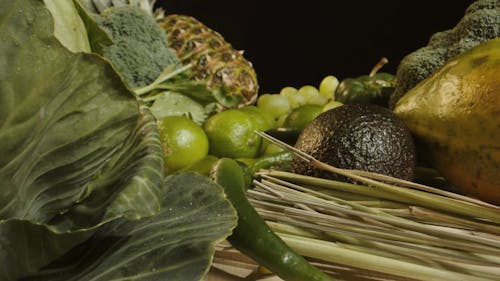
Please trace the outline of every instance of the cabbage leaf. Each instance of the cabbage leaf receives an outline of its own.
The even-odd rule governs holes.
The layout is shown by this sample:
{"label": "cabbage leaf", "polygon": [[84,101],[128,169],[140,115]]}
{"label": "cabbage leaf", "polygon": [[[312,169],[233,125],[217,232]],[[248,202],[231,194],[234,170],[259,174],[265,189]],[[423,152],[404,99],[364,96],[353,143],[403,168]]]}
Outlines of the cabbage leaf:
{"label": "cabbage leaf", "polygon": [[54,19],[54,34],[65,47],[74,52],[90,52],[90,44],[84,23],[80,17],[79,12],[73,1],[47,0],[43,0],[46,6],[50,11]]}
{"label": "cabbage leaf", "polygon": [[148,219],[133,221],[121,219],[111,222],[100,228],[93,237],[35,275],[22,281],[65,281],[76,280],[80,281],[145,280],[202,280],[213,257],[213,244],[229,234],[228,227],[235,224],[231,204],[223,198],[222,188],[203,176],[191,172],[170,176],[165,180],[163,205],[159,214]]}
{"label": "cabbage leaf", "polygon": [[147,107],[142,105],[108,61],[94,53],[72,52],[55,37],[53,16],[41,0],[0,0],[0,124],[0,264],[0,280],[105,280],[201,280],[210,265],[214,250],[214,244],[228,236],[236,223],[236,214],[220,187],[205,177],[192,174],[183,174],[164,178],[161,148],[155,119]]}

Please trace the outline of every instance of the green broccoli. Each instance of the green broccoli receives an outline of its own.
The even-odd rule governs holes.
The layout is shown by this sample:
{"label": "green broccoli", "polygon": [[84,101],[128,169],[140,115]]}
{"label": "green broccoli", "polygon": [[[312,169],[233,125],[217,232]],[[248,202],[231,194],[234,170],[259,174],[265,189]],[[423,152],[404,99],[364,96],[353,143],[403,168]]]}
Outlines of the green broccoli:
{"label": "green broccoli", "polygon": [[167,66],[177,64],[179,60],[174,51],[168,47],[166,35],[156,22],[153,16],[149,14],[145,11],[137,7],[127,5],[125,6],[107,8],[99,15],[95,15],[95,19],[101,28],[106,31],[113,41],[112,45],[103,47],[103,56],[110,60],[118,71],[129,85],[134,88],[142,87],[148,85],[154,81]]}
{"label": "green broccoli", "polygon": [[474,2],[466,9],[464,17],[460,20],[456,26],[452,29],[436,33],[431,36],[427,46],[423,47],[404,57],[400,63],[396,72],[397,85],[393,93],[390,98],[389,104],[390,108],[394,108],[399,99],[418,83],[427,78],[450,59],[483,42],[500,36],[500,6],[498,0],[479,0]]}

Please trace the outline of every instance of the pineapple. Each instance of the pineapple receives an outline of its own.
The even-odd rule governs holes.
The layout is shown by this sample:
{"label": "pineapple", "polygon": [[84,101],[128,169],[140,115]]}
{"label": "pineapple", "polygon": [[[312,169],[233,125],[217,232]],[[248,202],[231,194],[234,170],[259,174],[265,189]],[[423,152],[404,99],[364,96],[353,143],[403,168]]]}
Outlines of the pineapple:
{"label": "pineapple", "polygon": [[[220,95],[215,99],[220,101],[226,97],[234,101],[227,102],[226,106],[239,107],[255,103],[258,93],[258,84],[255,70],[250,62],[244,58],[242,51],[236,50],[218,33],[192,17],[183,15],[166,15],[162,9],[154,9],[155,0],[78,0],[88,11],[100,14],[112,7],[132,6],[144,10],[149,15],[155,19],[166,35],[166,43],[176,54],[182,64],[191,66],[188,78],[201,83],[215,96]],[[221,101],[220,106],[224,109]]]}
{"label": "pineapple", "polygon": [[257,97],[258,91],[258,84],[255,71],[250,62],[243,57],[243,52],[236,50],[218,33],[192,17],[184,15],[171,14],[165,17],[160,16],[158,20],[162,28],[166,31],[168,40],[170,47],[176,51],[178,56],[184,64],[192,64],[193,78],[200,81],[206,81],[207,85],[210,89],[215,89],[221,87],[226,88],[230,95],[237,95],[242,97],[243,101],[240,106],[254,103]]}

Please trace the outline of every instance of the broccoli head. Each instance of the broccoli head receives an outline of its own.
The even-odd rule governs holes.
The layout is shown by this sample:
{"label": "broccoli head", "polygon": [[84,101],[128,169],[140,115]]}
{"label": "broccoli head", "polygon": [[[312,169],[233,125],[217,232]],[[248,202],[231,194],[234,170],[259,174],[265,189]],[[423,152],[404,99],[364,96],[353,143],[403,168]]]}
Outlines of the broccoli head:
{"label": "broccoli head", "polygon": [[393,93],[390,98],[389,105],[392,110],[399,99],[417,84],[428,77],[442,66],[450,59],[486,41],[500,36],[500,7],[499,0],[479,0],[474,2],[467,8],[463,17],[452,29],[436,33],[432,35],[427,45],[409,54],[403,58],[398,67],[396,73],[397,84]]}
{"label": "broccoli head", "polygon": [[167,39],[165,32],[161,29],[152,16],[142,9],[129,5],[124,6],[107,8],[100,15],[96,15],[96,20],[101,28],[107,32],[113,42],[113,45],[103,47],[103,56],[112,62],[114,66],[128,84],[134,88],[142,87],[147,85],[154,81],[167,66],[178,63],[178,59],[174,51],[168,47]]}

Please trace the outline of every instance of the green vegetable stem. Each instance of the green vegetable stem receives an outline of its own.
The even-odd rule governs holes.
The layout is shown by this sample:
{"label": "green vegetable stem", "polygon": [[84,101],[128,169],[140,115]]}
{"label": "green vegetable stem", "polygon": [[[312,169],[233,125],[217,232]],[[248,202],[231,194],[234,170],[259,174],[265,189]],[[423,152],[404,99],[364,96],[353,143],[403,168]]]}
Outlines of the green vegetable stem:
{"label": "green vegetable stem", "polygon": [[293,250],[279,237],[272,231],[248,201],[245,192],[245,185],[244,174],[242,169],[235,160],[227,158],[221,158],[216,162],[210,175],[213,180],[224,188],[225,193],[237,211],[238,215],[238,223],[231,236],[228,237],[228,241],[236,248],[279,276],[281,278],[288,281],[323,281],[332,280],[331,278],[308,262],[305,258],[298,254]]}

